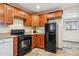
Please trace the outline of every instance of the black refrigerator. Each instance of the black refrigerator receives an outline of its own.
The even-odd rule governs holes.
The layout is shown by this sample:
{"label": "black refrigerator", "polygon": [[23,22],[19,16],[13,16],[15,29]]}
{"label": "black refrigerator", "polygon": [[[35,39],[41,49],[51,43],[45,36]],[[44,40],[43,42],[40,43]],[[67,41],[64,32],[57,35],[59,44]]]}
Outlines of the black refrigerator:
{"label": "black refrigerator", "polygon": [[45,24],[45,50],[49,52],[56,53],[56,23],[47,23],[49,24]]}

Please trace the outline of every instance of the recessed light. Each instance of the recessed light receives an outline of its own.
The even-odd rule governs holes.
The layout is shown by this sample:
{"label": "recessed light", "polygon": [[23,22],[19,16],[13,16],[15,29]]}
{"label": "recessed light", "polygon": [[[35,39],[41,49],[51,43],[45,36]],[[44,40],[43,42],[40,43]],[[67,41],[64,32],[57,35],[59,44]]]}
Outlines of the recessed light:
{"label": "recessed light", "polygon": [[40,9],[40,6],[38,5],[35,7],[38,9]]}

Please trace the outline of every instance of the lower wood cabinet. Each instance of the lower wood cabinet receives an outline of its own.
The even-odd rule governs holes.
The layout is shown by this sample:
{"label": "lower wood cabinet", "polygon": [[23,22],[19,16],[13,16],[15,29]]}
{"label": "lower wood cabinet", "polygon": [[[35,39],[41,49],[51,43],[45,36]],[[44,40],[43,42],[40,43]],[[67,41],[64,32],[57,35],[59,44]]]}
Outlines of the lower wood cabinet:
{"label": "lower wood cabinet", "polygon": [[18,54],[18,49],[17,51],[18,47],[18,39],[19,38],[15,37],[13,39],[13,56],[17,56]]}
{"label": "lower wood cabinet", "polygon": [[43,48],[44,48],[44,43],[45,45],[44,40],[44,35],[32,35],[32,48],[36,47]]}
{"label": "lower wood cabinet", "polygon": [[37,35],[37,46],[40,48],[44,48],[44,43],[45,45],[44,40],[44,35]]}
{"label": "lower wood cabinet", "polygon": [[36,37],[36,35],[32,35],[32,48],[36,47],[37,42]]}

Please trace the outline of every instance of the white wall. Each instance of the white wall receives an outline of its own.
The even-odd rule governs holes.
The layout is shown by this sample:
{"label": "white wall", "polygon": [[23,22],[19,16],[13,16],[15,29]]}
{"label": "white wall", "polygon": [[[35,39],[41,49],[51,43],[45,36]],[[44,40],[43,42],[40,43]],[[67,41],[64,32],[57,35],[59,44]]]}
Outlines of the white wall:
{"label": "white wall", "polygon": [[[63,26],[62,31],[63,29],[62,34],[63,32],[62,38],[63,40],[72,41],[79,42],[79,9],[78,7],[72,7],[74,8],[65,9],[63,10],[64,14],[63,12],[62,23]],[[63,25],[66,20],[76,20],[78,23],[78,25],[77,30],[66,30],[64,29],[64,25]]]}

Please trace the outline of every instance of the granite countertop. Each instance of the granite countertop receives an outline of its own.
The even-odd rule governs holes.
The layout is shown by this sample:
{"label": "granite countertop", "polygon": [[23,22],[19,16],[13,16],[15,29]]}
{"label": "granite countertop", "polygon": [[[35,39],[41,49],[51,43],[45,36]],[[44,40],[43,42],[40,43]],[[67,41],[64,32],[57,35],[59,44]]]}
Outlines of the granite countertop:
{"label": "granite countertop", "polygon": [[0,33],[0,40],[3,39],[11,38],[16,37],[18,36],[10,35],[10,33]]}
{"label": "granite countertop", "polygon": [[43,33],[34,33],[31,35],[46,35]]}
{"label": "granite countertop", "polygon": [[[10,35],[10,33],[0,33],[0,40],[3,39],[11,38],[16,37],[18,36],[14,35]],[[24,34],[27,35],[44,35],[46,34],[37,33],[34,33],[30,34]]]}

